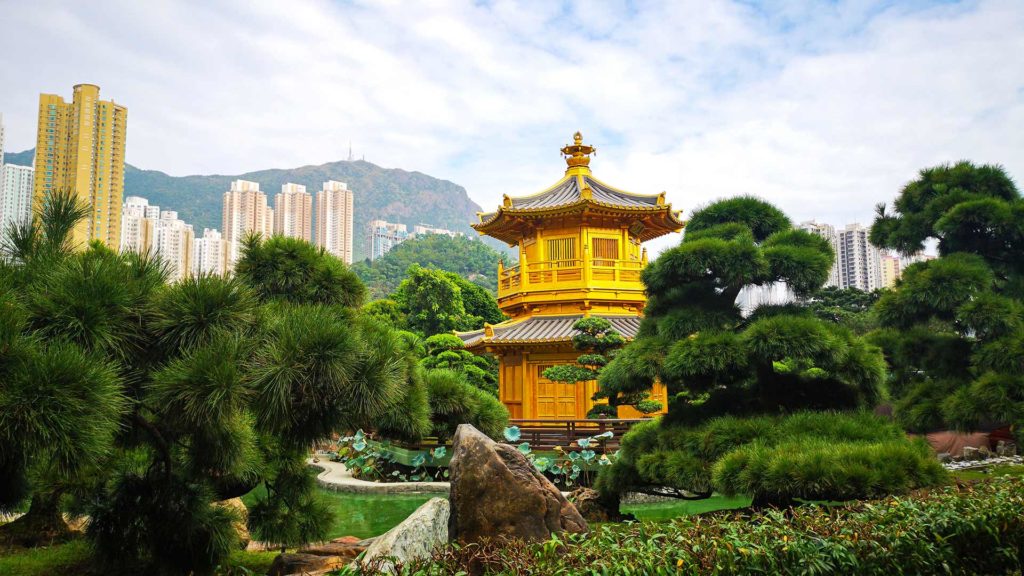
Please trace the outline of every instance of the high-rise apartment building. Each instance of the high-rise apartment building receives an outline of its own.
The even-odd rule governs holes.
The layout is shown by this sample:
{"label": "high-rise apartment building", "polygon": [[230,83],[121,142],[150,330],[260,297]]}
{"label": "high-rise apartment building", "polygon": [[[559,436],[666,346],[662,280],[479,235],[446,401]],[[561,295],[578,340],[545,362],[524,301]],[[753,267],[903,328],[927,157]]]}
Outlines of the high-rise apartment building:
{"label": "high-rise apartment building", "polygon": [[354,199],[353,192],[347,188],[347,184],[337,181],[323,182],[322,190],[317,192],[316,203],[316,244],[350,265],[353,261],[353,231]]}
{"label": "high-rise apartment building", "polygon": [[840,249],[838,236],[834,227],[828,224],[824,224],[813,221],[801,222],[799,229],[816,234],[828,240],[835,254],[834,264],[830,271],[828,279],[824,286],[829,286],[836,287],[840,286],[840,278],[839,276],[841,267],[839,263],[840,257]]}
{"label": "high-rise apartment building", "polygon": [[275,196],[274,213],[275,222],[274,233],[290,237],[303,239],[308,242],[312,242],[312,196],[306,192],[306,186],[291,183],[287,183],[282,186],[282,191]]}
{"label": "high-rise apartment building", "polygon": [[99,99],[99,87],[91,84],[80,84],[73,87],[73,101],[67,104],[61,96],[50,94],[40,94],[35,166],[34,199],[39,203],[54,191],[66,189],[71,191],[92,209],[90,217],[81,222],[74,231],[73,240],[79,244],[98,239],[110,247],[119,246],[123,188],[127,110],[124,106]]}
{"label": "high-rise apartment building", "polygon": [[131,251],[141,253],[149,253],[153,247],[155,224],[160,217],[160,206],[150,205],[147,199],[135,196],[128,196],[122,205],[120,251]]}
{"label": "high-rise apartment building", "polygon": [[434,234],[446,235],[453,238],[457,236],[461,236],[462,232],[456,232],[446,229],[438,228],[427,225],[422,224],[418,225],[414,225],[410,236],[420,236]]}
{"label": "high-rise apartment building", "polygon": [[0,112],[0,166],[3,166],[4,162],[4,156],[5,130],[3,120],[3,116]]}
{"label": "high-rise apartment building", "polygon": [[894,286],[896,282],[900,277],[901,273],[900,259],[899,256],[892,254],[882,254],[880,258],[880,288],[890,288]]}
{"label": "high-rise apartment building", "polygon": [[268,205],[266,194],[259,191],[259,183],[241,180],[231,182],[231,189],[224,194],[222,223],[223,235],[228,247],[227,270],[232,271],[240,255],[241,242],[247,234],[254,233],[259,234],[266,238],[273,234],[274,224],[274,211]]}
{"label": "high-rise apartment building", "polygon": [[177,281],[183,279],[191,273],[192,267],[194,232],[192,226],[179,219],[176,211],[165,210],[160,213],[160,218],[154,222],[153,251],[163,262],[167,267],[170,281]]}
{"label": "high-rise apartment building", "polygon": [[381,257],[397,245],[409,238],[409,234],[405,224],[395,223],[391,223],[381,220],[374,220],[369,223],[369,256],[372,261]]}
{"label": "high-rise apartment building", "polygon": [[30,221],[32,216],[33,178],[33,168],[11,164],[0,164],[0,239],[6,235],[11,226],[21,225]]}
{"label": "high-rise apartment building", "polygon": [[839,263],[839,288],[857,288],[864,291],[870,291],[881,288],[880,251],[868,241],[869,229],[858,224],[848,224],[844,230],[838,232],[839,250],[837,262]]}
{"label": "high-rise apartment building", "polygon": [[195,275],[224,275],[227,271],[226,266],[228,247],[219,230],[205,228],[202,237],[194,240],[192,270]]}

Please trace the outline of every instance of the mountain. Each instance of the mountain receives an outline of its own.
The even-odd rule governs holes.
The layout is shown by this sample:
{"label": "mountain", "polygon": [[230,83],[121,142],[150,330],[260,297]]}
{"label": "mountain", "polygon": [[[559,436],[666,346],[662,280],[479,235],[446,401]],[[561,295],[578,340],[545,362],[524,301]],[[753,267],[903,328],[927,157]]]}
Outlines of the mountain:
{"label": "mountain", "polygon": [[[424,224],[477,235],[468,225],[476,220],[476,213],[482,208],[471,200],[462,186],[424,174],[397,169],[386,169],[365,161],[338,161],[325,164],[288,169],[270,169],[236,175],[197,175],[176,177],[156,170],[144,170],[126,164],[124,196],[141,196],[163,209],[176,210],[180,218],[193,225],[198,236],[204,228],[221,228],[222,199],[232,180],[240,179],[258,182],[272,206],[274,197],[284,183],[304,184],[313,196],[327,179],[345,182],[354,193],[355,215],[354,258],[359,261],[366,256],[368,239],[366,231],[368,221],[379,219],[411,225]],[[24,152],[7,155],[6,162],[32,165],[33,149]]]}
{"label": "mountain", "polygon": [[16,153],[5,152],[4,159],[4,163],[25,166],[33,166],[34,156],[34,149],[30,149],[22,152]]}

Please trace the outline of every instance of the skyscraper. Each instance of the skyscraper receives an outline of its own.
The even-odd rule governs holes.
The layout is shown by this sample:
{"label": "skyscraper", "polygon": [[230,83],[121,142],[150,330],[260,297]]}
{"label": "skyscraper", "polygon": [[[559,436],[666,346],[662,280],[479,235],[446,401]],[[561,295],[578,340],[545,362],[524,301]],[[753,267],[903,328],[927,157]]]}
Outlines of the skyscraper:
{"label": "skyscraper", "polygon": [[331,180],[323,183],[322,191],[317,191],[316,206],[316,244],[341,259],[347,264],[351,264],[353,260],[353,229],[354,199],[353,192],[347,188],[347,184]]}
{"label": "skyscraper", "polygon": [[231,189],[224,193],[222,223],[224,239],[227,243],[227,252],[226,271],[232,271],[240,255],[241,242],[248,233],[255,233],[267,238],[273,234],[274,212],[268,205],[266,195],[259,191],[259,183],[241,180],[231,182]]}
{"label": "skyscraper", "polygon": [[155,224],[160,215],[160,206],[150,205],[147,199],[135,196],[130,196],[125,199],[122,209],[120,251],[131,251],[141,253],[149,253],[153,247]]}
{"label": "skyscraper", "polygon": [[153,251],[163,262],[167,266],[170,281],[177,281],[183,279],[191,273],[192,266],[194,234],[192,226],[179,219],[176,211],[165,210],[160,213],[160,218],[154,222]]}
{"label": "skyscraper", "polygon": [[290,237],[303,239],[308,242],[312,242],[312,196],[306,192],[306,186],[291,183],[282,184],[281,192],[275,196],[274,213],[275,220],[274,233]]}
{"label": "skyscraper", "polygon": [[58,95],[40,94],[35,166],[34,199],[39,203],[54,191],[66,189],[71,191],[91,208],[91,215],[74,228],[73,240],[79,244],[98,239],[110,247],[119,246],[123,187],[127,108],[110,101],[99,100],[99,87],[91,84],[74,85],[72,103],[67,103]]}
{"label": "skyscraper", "polygon": [[840,286],[840,271],[842,267],[840,264],[840,249],[838,236],[834,227],[828,224],[818,223],[812,220],[800,223],[799,229],[816,234],[828,240],[832,247],[835,255],[834,264],[830,271],[828,279],[824,286],[829,286],[836,287]]}
{"label": "skyscraper", "polygon": [[844,288],[857,288],[864,291],[871,291],[881,287],[880,253],[877,247],[871,244],[868,238],[870,230],[857,223],[847,225],[845,229],[838,233],[839,249],[837,262],[839,263],[839,287]]}
{"label": "skyscraper", "polygon": [[883,254],[880,258],[880,288],[888,288],[893,287],[901,275],[900,258],[893,254]]}
{"label": "skyscraper", "polygon": [[381,220],[374,220],[369,223],[369,246],[370,250],[369,255],[370,259],[374,260],[381,257],[397,245],[409,238],[408,230],[405,224],[395,223],[391,223]]}
{"label": "skyscraper", "polygon": [[0,112],[0,166],[3,166],[4,162],[4,152],[5,134],[5,130],[3,122],[3,116]]}
{"label": "skyscraper", "polygon": [[29,221],[32,216],[33,171],[31,167],[3,163],[0,167],[0,238],[4,237],[12,225],[20,225]]}
{"label": "skyscraper", "polygon": [[202,238],[198,238],[194,241],[192,270],[195,275],[221,275],[226,274],[227,244],[217,229],[204,229]]}

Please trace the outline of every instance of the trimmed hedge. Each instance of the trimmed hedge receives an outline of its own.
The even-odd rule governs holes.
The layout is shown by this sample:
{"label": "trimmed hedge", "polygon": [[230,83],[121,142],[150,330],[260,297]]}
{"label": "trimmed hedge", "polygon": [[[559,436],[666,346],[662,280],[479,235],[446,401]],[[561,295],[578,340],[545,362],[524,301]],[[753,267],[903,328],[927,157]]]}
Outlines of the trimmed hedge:
{"label": "trimmed hedge", "polygon": [[944,483],[949,478],[925,442],[909,440],[898,425],[867,412],[801,412],[783,416],[721,417],[710,420],[698,427],[686,427],[659,419],[636,425],[623,437],[618,461],[602,469],[595,488],[603,494],[618,494],[660,486],[696,493],[742,494],[752,496],[757,504],[789,505],[797,498],[813,500],[840,500],[877,498]]}
{"label": "trimmed hedge", "polygon": [[1018,574],[1024,564],[1024,479],[1004,477],[972,485],[957,485],[901,497],[829,508],[810,505],[784,510],[773,509],[761,513],[735,512],[686,517],[659,523],[604,524],[587,535],[536,545],[514,543],[449,547],[437,552],[431,561],[399,567],[402,575],[479,574],[581,574],[585,575],[642,574],[742,575],[747,574],[847,574],[891,576],[897,574]]}

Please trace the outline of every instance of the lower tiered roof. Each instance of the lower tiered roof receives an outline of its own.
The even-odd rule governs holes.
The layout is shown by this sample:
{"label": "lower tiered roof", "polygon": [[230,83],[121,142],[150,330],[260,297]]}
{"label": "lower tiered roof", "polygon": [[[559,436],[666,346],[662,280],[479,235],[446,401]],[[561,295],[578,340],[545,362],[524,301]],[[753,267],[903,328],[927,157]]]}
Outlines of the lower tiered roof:
{"label": "lower tiered roof", "polygon": [[[505,345],[551,343],[571,341],[572,337],[579,333],[572,325],[584,315],[568,315],[564,316],[537,316],[524,319],[510,320],[494,325],[486,325],[483,329],[455,334],[460,337],[467,348],[497,344]],[[641,318],[637,316],[613,316],[591,315],[609,320],[613,328],[628,340],[634,339],[638,331]]]}

